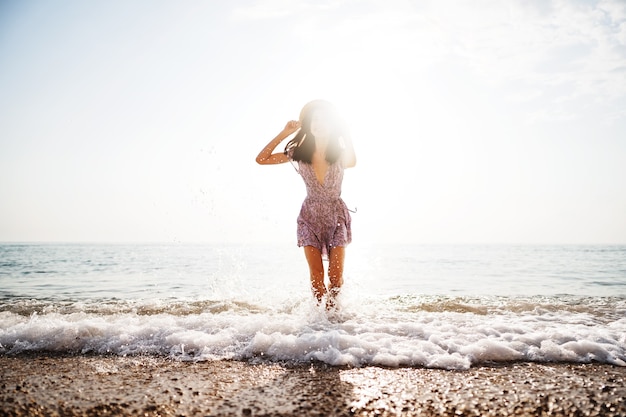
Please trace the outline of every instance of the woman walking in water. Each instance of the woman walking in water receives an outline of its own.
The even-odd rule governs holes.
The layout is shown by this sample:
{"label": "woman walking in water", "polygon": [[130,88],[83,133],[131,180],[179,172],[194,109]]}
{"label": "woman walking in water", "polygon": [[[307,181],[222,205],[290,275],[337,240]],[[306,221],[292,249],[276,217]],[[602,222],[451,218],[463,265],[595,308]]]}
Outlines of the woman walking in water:
{"label": "woman walking in water", "polygon": [[[355,167],[356,158],[350,135],[331,103],[321,100],[316,100],[306,104],[300,114],[299,121],[289,121],[283,130],[262,149],[256,159],[257,163],[264,165],[284,163],[294,161],[298,164],[298,171],[304,181],[307,193],[297,220],[297,232],[298,246],[303,247],[306,259],[308,263],[313,294],[320,304],[325,294],[327,308],[332,308],[343,282],[343,270],[346,246],[351,242],[351,217],[346,205],[340,197],[344,168]],[[295,132],[296,136],[286,144],[284,152],[275,152],[276,147]],[[328,291],[325,285],[323,259],[327,259],[329,263],[328,270],[329,284]]]}

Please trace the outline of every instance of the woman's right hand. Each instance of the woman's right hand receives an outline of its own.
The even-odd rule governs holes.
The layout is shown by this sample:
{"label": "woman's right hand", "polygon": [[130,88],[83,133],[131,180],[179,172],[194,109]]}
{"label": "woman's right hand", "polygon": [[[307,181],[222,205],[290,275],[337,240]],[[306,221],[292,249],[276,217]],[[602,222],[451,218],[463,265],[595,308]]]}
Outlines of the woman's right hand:
{"label": "woman's right hand", "polygon": [[256,162],[260,164],[277,164],[289,162],[289,157],[282,152],[275,152],[276,147],[285,139],[295,132],[299,130],[301,126],[300,122],[292,120],[288,122],[282,131],[267,145],[263,148],[256,158]]}
{"label": "woman's right hand", "polygon": [[298,121],[292,120],[288,122],[283,130],[283,134],[287,136],[291,135],[297,131],[301,128],[301,123]]}

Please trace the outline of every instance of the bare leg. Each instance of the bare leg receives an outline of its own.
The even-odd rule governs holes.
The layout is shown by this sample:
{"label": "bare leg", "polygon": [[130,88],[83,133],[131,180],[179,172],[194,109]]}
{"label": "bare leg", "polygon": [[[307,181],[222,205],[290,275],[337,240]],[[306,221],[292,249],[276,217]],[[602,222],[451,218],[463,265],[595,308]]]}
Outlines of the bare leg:
{"label": "bare leg", "polygon": [[304,249],[305,255],[309,266],[311,283],[313,294],[320,303],[323,297],[326,293],[326,287],[324,283],[324,271],[321,253],[318,249],[312,246],[305,246]]}
{"label": "bare leg", "polygon": [[345,254],[345,247],[333,247],[330,252],[329,261],[329,279],[330,283],[329,288],[329,297],[327,301],[327,307],[331,308],[335,306],[335,300],[338,295],[343,284],[343,274]]}

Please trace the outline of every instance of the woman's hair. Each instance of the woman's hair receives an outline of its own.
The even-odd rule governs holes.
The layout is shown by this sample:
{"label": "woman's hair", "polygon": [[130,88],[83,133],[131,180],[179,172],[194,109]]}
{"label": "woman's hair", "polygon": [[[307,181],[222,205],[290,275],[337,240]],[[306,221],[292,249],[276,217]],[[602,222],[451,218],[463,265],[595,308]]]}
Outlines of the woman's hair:
{"label": "woman's hair", "polygon": [[312,156],[315,150],[315,139],[311,132],[311,123],[314,112],[320,110],[324,112],[325,117],[330,118],[327,121],[330,127],[329,141],[327,146],[325,158],[329,164],[335,163],[340,156],[343,150],[341,146],[339,138],[343,135],[345,128],[334,107],[330,102],[323,100],[315,100],[306,104],[301,111],[299,119],[301,124],[301,128],[294,138],[287,143],[284,153],[296,161],[308,163],[312,163]]}

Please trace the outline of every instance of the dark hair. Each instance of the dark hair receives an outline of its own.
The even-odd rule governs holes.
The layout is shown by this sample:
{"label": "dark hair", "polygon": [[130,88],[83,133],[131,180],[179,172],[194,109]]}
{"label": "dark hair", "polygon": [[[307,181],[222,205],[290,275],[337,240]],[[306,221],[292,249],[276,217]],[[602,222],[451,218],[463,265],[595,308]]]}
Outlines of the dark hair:
{"label": "dark hair", "polygon": [[312,117],[315,111],[322,110],[326,112],[331,128],[329,140],[325,156],[326,161],[330,164],[335,163],[339,158],[343,150],[339,140],[344,131],[343,124],[338,116],[334,106],[329,102],[322,100],[315,100],[306,104],[301,111],[300,116],[301,128],[294,138],[287,143],[284,153],[289,156],[294,160],[300,162],[311,163],[313,154],[315,150],[315,139],[310,130],[311,126]]}

